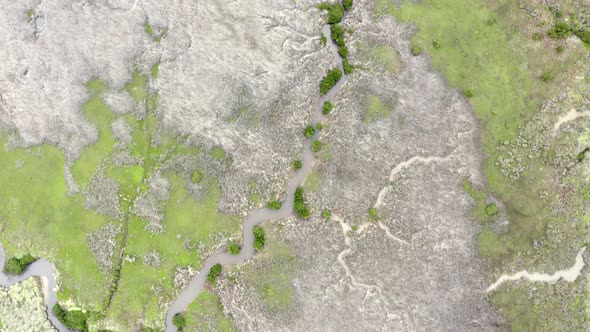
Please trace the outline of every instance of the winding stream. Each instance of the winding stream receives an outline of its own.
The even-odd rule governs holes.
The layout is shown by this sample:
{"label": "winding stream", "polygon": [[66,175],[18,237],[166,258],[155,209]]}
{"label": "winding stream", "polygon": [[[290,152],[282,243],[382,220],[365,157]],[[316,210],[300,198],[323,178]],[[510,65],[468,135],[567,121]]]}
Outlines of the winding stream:
{"label": "winding stream", "polygon": [[[239,255],[233,255],[223,252],[212,255],[205,263],[201,269],[169,307],[166,318],[166,332],[175,332],[176,328],[172,322],[174,315],[185,311],[188,307],[197,297],[203,289],[206,282],[207,275],[212,266],[218,263],[222,265],[237,264],[252,258],[255,252],[253,245],[254,240],[253,227],[263,222],[288,218],[293,214],[294,194],[297,187],[302,185],[306,177],[312,170],[314,162],[314,155],[311,149],[311,142],[318,138],[319,132],[316,127],[316,133],[306,142],[302,157],[302,168],[295,173],[288,183],[287,194],[280,210],[272,210],[264,208],[253,211],[246,219],[243,225],[243,233],[242,248]],[[322,32],[326,39],[342,73],[342,78],[324,95],[320,97],[318,105],[310,120],[315,125],[323,118],[322,108],[325,101],[329,101],[341,90],[346,79],[341,58],[338,53],[338,49],[332,40],[330,34],[330,25],[326,24],[322,27]],[[342,22],[347,17],[345,13]]]}
{"label": "winding stream", "polygon": [[[254,239],[253,232],[253,227],[262,222],[288,218],[293,214],[294,194],[297,187],[302,185],[306,177],[312,170],[315,161],[313,152],[311,150],[311,143],[319,137],[319,131],[316,126],[316,132],[305,144],[302,156],[302,168],[295,173],[288,183],[287,194],[280,210],[270,210],[265,207],[254,211],[248,216],[243,225],[243,233],[242,248],[239,255],[233,255],[223,252],[212,255],[205,263],[201,269],[171,304],[166,315],[166,332],[175,332],[176,328],[172,323],[172,319],[176,313],[184,312],[201,292],[205,284],[207,275],[212,266],[218,263],[222,265],[237,264],[252,258],[255,253],[253,246]],[[31,277],[37,277],[41,280],[48,319],[56,329],[62,332],[70,331],[55,317],[52,311],[53,306],[57,303],[55,269],[54,265],[45,259],[39,259],[28,267],[24,273],[18,276],[12,276],[0,271],[0,286],[8,287]],[[342,73],[341,80],[324,95],[320,97],[317,107],[310,120],[315,126],[323,117],[322,108],[325,101],[329,101],[341,90],[346,79],[341,58],[338,53],[338,49],[332,40],[330,34],[330,25],[326,24],[322,27],[322,32],[325,37]],[[0,267],[4,265],[4,251],[0,244]],[[342,20],[346,19],[346,12]]]}
{"label": "winding stream", "polygon": [[[17,283],[32,277],[39,277],[42,283],[42,289],[47,310],[47,315],[52,325],[61,332],[68,331],[54,315],[52,311],[53,306],[57,303],[56,289],[55,266],[45,259],[39,259],[30,265],[22,275],[15,276],[9,275],[3,272],[0,273],[0,286],[5,287],[9,287]],[[2,246],[0,244],[0,267],[4,266],[5,258]]]}

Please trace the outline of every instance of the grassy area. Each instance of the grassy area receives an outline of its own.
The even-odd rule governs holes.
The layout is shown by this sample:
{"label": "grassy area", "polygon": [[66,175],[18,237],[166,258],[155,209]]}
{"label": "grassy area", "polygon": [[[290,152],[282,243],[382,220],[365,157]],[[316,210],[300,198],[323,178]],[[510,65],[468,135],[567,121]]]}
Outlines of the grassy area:
{"label": "grassy area", "polygon": [[295,303],[295,291],[291,282],[297,271],[297,259],[291,248],[268,238],[264,255],[259,257],[259,261],[255,264],[244,266],[244,279],[248,284],[253,286],[261,297],[267,311],[272,314],[276,314],[291,309]]}
{"label": "grassy area", "polygon": [[399,55],[395,49],[389,46],[385,45],[380,45],[375,48],[374,55],[377,60],[382,63],[385,68],[388,72],[397,72],[401,70],[403,65],[400,59]]}
{"label": "grassy area", "polygon": [[[215,331],[222,332],[229,332],[234,331],[231,321],[223,314],[223,306],[218,297],[214,294],[204,289],[199,295],[193,303],[192,302],[185,314],[186,319],[184,331],[196,331],[211,332]],[[210,329],[209,322],[213,322],[213,329]]]}
{"label": "grassy area", "polygon": [[377,119],[385,118],[390,115],[393,110],[391,106],[386,104],[382,99],[377,96],[373,95],[367,95],[365,101],[365,107],[364,122],[369,123]]}
{"label": "grassy area", "polygon": [[[489,219],[497,211],[485,200],[491,195],[503,201],[510,223],[508,231],[500,236],[487,227],[483,227],[478,237],[478,251],[484,257],[489,258],[494,268],[502,269],[514,262],[529,264],[534,259],[532,253],[542,250],[533,245],[534,241],[545,237],[548,223],[552,222],[559,227],[559,221],[551,217],[552,195],[544,201],[539,198],[539,192],[557,192],[551,181],[546,181],[554,171],[551,164],[539,159],[526,156],[523,161],[525,169],[516,180],[502,174],[513,172],[512,165],[499,167],[495,164],[501,152],[499,147],[515,141],[523,125],[539,109],[543,102],[557,93],[561,82],[570,79],[576,62],[582,58],[582,49],[571,48],[561,55],[554,51],[555,45],[539,43],[540,39],[529,36],[530,26],[534,26],[529,15],[519,7],[518,2],[506,1],[425,0],[418,3],[404,1],[398,8],[388,0],[378,0],[374,8],[376,15],[392,15],[404,22],[415,24],[419,29],[412,42],[430,56],[434,68],[444,74],[450,85],[466,94],[482,126],[482,145],[487,156],[484,166],[488,186],[479,191],[472,188],[465,188],[476,200],[475,215],[482,221]],[[515,310],[525,312],[534,305],[529,301],[523,304],[518,294],[505,294],[500,291],[493,297],[503,297],[496,302],[506,311]],[[530,315],[516,313],[507,315],[517,330],[528,330],[536,324]]]}
{"label": "grassy area", "polygon": [[72,168],[72,173],[75,181],[83,188],[88,184],[92,176],[102,160],[112,153],[116,142],[112,132],[111,125],[115,119],[115,115],[111,111],[104,103],[101,98],[102,93],[106,90],[105,84],[97,80],[89,82],[88,87],[91,95],[90,100],[83,105],[83,112],[87,121],[93,124],[98,129],[98,139],[96,143],[86,147],[82,152],[80,158],[75,161]]}
{"label": "grassy area", "polygon": [[86,245],[86,234],[93,232],[108,222],[109,218],[85,209],[82,198],[78,196],[68,196],[63,174],[65,161],[62,152],[53,146],[43,145],[25,149],[7,150],[6,145],[6,135],[0,139],[0,200],[0,215],[3,222],[3,228],[0,235],[7,257],[23,255],[29,253],[34,256],[47,258],[57,265],[60,272],[61,294],[66,294],[88,309],[99,309],[108,291],[109,277],[102,273]]}
{"label": "grassy area", "polygon": [[[143,75],[137,69],[133,75],[133,80],[125,86],[126,91],[130,94],[136,103],[140,103],[146,100],[148,96],[147,89],[147,76]],[[157,76],[157,69],[156,74]],[[152,71],[153,73],[153,68]]]}
{"label": "grassy area", "polygon": [[320,174],[316,171],[312,171],[307,177],[306,179],[303,187],[305,191],[310,192],[317,192],[320,188],[320,183],[321,179],[320,178]]}

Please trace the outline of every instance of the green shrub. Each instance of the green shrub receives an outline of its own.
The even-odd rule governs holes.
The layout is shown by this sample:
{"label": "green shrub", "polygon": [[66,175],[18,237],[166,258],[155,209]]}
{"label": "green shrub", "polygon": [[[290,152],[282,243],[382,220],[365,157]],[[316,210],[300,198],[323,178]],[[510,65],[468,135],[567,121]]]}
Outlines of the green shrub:
{"label": "green shrub", "polygon": [[555,23],[554,27],[547,31],[547,35],[554,39],[562,39],[566,38],[570,36],[572,32],[572,28],[565,22],[563,21],[559,21]]}
{"label": "green shrub", "polygon": [[412,55],[417,56],[421,54],[422,53],[422,49],[420,45],[416,43],[412,43],[411,50]]}
{"label": "green shrub", "polygon": [[553,80],[553,76],[550,72],[546,71],[544,72],[543,72],[541,76],[541,80],[544,82],[549,82]]}
{"label": "green shrub", "polygon": [[293,168],[296,170],[298,170],[302,168],[302,161],[300,160],[295,160],[293,163]]}
{"label": "green shrub", "polygon": [[178,313],[173,316],[173,323],[181,332],[183,328],[184,328],[186,323],[185,320],[184,316],[179,313]]}
{"label": "green shrub", "polygon": [[327,220],[331,218],[331,211],[326,209],[324,209],[321,213],[322,218]]}
{"label": "green shrub", "polygon": [[323,125],[320,121],[320,123],[317,123],[316,126],[318,130],[322,130],[323,129]]}
{"label": "green shrub", "polygon": [[485,208],[485,212],[487,216],[493,216],[497,214],[498,214],[499,211],[497,207],[494,203],[489,203],[491,204],[487,204]]}
{"label": "green shrub", "polygon": [[213,265],[210,270],[207,276],[207,280],[213,287],[215,284],[216,278],[221,274],[222,268],[221,264],[217,263],[218,264]]}
{"label": "green shrub", "polygon": [[345,30],[340,25],[336,24],[335,24],[330,27],[331,34],[331,38],[337,46],[345,46],[344,37]]}
{"label": "green shrub", "polygon": [[469,89],[468,89],[464,91],[465,96],[468,98],[472,98],[474,95],[473,90]]}
{"label": "green shrub", "polygon": [[260,251],[264,248],[266,235],[265,236],[265,232],[263,228],[259,226],[254,226],[253,228],[254,242],[253,246],[256,251]]}
{"label": "green shrub", "polygon": [[343,65],[344,72],[345,74],[349,74],[353,72],[353,67],[352,67],[347,59],[343,59],[342,63]]}
{"label": "green shrub", "polygon": [[304,130],[304,136],[307,138],[311,138],[315,133],[315,129],[312,125],[308,125]]}
{"label": "green shrub", "polygon": [[325,101],[323,104],[322,110],[322,114],[326,115],[326,114],[330,113],[333,109],[333,106],[330,101]]}
{"label": "green shrub", "polygon": [[327,40],[326,36],[322,35],[320,39],[320,41],[322,45],[326,45],[327,41]]}
{"label": "green shrub", "polygon": [[338,47],[338,54],[344,59],[348,57],[348,50],[346,46],[344,45]]}
{"label": "green shrub", "polygon": [[323,95],[327,93],[333,86],[335,86],[342,76],[342,72],[339,68],[335,68],[331,70],[330,70],[325,77],[321,80],[320,85],[320,93]]}
{"label": "green shrub", "polygon": [[203,179],[204,175],[202,171],[198,170],[196,170],[192,173],[191,177],[191,181],[194,183],[200,183]]}
{"label": "green shrub", "polygon": [[56,317],[63,325],[69,329],[82,331],[84,332],[88,331],[88,326],[87,321],[90,315],[80,310],[75,310],[67,311],[60,306],[59,304],[55,304],[52,309],[53,313]]}
{"label": "green shrub", "polygon": [[538,32],[534,33],[532,37],[533,41],[541,41],[542,37],[543,36],[539,33]]}
{"label": "green shrub", "polygon": [[313,141],[311,145],[311,150],[314,152],[319,152],[321,150],[322,146],[322,145],[321,141],[317,140],[315,141]]}
{"label": "green shrub", "polygon": [[19,258],[15,257],[10,258],[6,261],[3,270],[5,273],[13,275],[19,275],[23,273],[29,265],[36,261],[38,259],[29,254],[27,254]]}
{"label": "green shrub", "polygon": [[295,190],[294,197],[294,209],[296,213],[300,218],[307,219],[310,217],[310,211],[305,201],[303,188],[299,187]]}
{"label": "green shrub", "polygon": [[559,54],[563,53],[565,49],[564,48],[562,45],[558,45],[555,50],[558,54]]}
{"label": "green shrub", "polygon": [[432,44],[435,49],[439,49],[441,47],[440,43],[436,40],[434,40],[433,39]]}
{"label": "green shrub", "polygon": [[378,219],[378,217],[377,210],[374,208],[369,208],[368,211],[369,217],[374,220]]}
{"label": "green shrub", "polygon": [[590,44],[590,31],[578,30],[577,30],[574,32],[577,37],[581,39],[584,43],[589,44]]}
{"label": "green shrub", "polygon": [[335,24],[341,22],[342,19],[344,15],[344,10],[343,6],[339,3],[335,3],[337,4],[332,5],[330,10],[328,12],[328,23],[331,24]]}
{"label": "green shrub", "polygon": [[272,210],[280,210],[282,205],[282,203],[281,202],[277,200],[273,200],[267,204],[267,208],[271,209]]}
{"label": "green shrub", "polygon": [[343,0],[342,4],[345,10],[350,10],[353,4],[353,0]]}
{"label": "green shrub", "polygon": [[227,252],[232,255],[237,255],[239,254],[241,250],[240,246],[235,243],[230,243],[227,248]]}

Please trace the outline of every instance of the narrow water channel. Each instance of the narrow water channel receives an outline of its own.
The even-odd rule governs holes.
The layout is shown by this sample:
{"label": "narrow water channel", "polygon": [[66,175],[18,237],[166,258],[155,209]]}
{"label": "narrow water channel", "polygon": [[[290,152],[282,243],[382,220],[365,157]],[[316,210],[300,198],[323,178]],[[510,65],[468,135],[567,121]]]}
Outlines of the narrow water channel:
{"label": "narrow water channel", "polygon": [[[302,168],[295,173],[288,183],[286,198],[282,202],[282,207],[279,211],[263,208],[253,211],[247,218],[243,225],[243,233],[242,248],[239,255],[233,255],[223,252],[212,255],[186,287],[169,307],[166,318],[166,332],[175,332],[176,328],[172,322],[174,315],[185,311],[201,292],[206,282],[206,278],[212,266],[219,263],[223,266],[240,263],[252,258],[255,252],[253,245],[254,240],[253,227],[263,222],[288,218],[293,215],[294,195],[296,188],[302,185],[307,175],[312,171],[315,160],[310,144],[319,137],[319,131],[316,126],[316,133],[306,142],[302,156]],[[338,53],[338,48],[332,40],[330,34],[330,25],[326,24],[322,27],[322,32],[325,37],[343,75],[336,85],[320,98],[316,109],[311,118],[311,122],[315,125],[323,118],[322,110],[324,102],[330,100],[341,90],[346,78],[343,68],[342,59]]]}
{"label": "narrow water channel", "polygon": [[[3,272],[0,273],[0,286],[5,287],[9,287],[17,283],[32,277],[39,277],[42,283],[42,289],[47,310],[47,315],[50,321],[55,328],[62,332],[67,332],[68,330],[55,316],[52,311],[53,306],[57,303],[56,289],[55,268],[50,262],[44,259],[39,259],[30,265],[23,274],[16,276],[9,275]],[[3,267],[5,262],[4,252],[2,247],[0,244],[0,267]]]}
{"label": "narrow water channel", "polygon": [[[212,255],[205,263],[201,269],[177,297],[168,310],[166,317],[166,332],[175,332],[176,329],[172,322],[173,315],[185,311],[196,298],[204,288],[207,275],[212,266],[218,263],[222,265],[238,264],[252,258],[255,252],[253,245],[254,240],[253,227],[263,222],[288,218],[293,214],[294,193],[297,187],[302,185],[307,175],[312,171],[315,160],[310,144],[319,137],[319,131],[316,126],[316,132],[305,144],[302,156],[302,168],[295,173],[288,183],[287,194],[280,210],[270,210],[265,207],[254,211],[248,216],[243,225],[243,233],[242,248],[239,255],[233,255],[223,252]],[[54,265],[44,259],[39,259],[28,267],[24,273],[18,276],[12,276],[0,271],[0,286],[8,287],[31,277],[39,277],[42,283],[45,303],[48,318],[55,328],[61,332],[69,331],[55,316],[52,311],[53,306],[57,303],[57,293]],[[330,89],[328,93],[320,97],[317,107],[310,120],[315,125],[323,119],[322,109],[324,102],[330,100],[340,91],[346,79],[341,58],[338,53],[338,48],[331,39],[330,32],[330,24],[323,25],[322,31],[342,73],[342,77],[335,86]],[[0,267],[4,266],[4,251],[0,244]]]}

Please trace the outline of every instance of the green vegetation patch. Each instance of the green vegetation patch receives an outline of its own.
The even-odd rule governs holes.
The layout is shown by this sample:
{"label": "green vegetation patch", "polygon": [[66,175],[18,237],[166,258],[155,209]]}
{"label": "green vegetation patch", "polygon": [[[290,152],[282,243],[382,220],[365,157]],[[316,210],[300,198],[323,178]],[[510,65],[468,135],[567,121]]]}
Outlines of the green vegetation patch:
{"label": "green vegetation patch", "polygon": [[277,200],[272,200],[274,201],[270,201],[267,205],[267,209],[268,208],[272,210],[280,210],[282,205],[282,203],[281,202]]}
{"label": "green vegetation patch", "polygon": [[374,55],[377,60],[382,63],[385,69],[389,72],[399,72],[402,68],[403,64],[397,51],[393,48],[387,45],[380,45],[375,48]]}
{"label": "green vegetation patch", "polygon": [[292,279],[296,276],[298,264],[296,257],[292,249],[289,247],[276,241],[269,241],[267,253],[258,257],[256,263],[244,266],[244,278],[247,283],[253,286],[261,298],[268,313],[273,314],[280,314],[293,308],[295,303],[295,291],[292,284]]}
{"label": "green vegetation patch", "polygon": [[388,105],[379,97],[375,95],[368,95],[365,100],[365,107],[366,109],[364,117],[364,123],[370,123],[376,120],[388,117],[391,113],[394,108]]}
{"label": "green vegetation patch", "polygon": [[3,270],[6,273],[13,275],[19,275],[23,273],[29,265],[38,259],[29,254],[26,254],[20,257],[13,257],[7,260],[6,261]]}
{"label": "green vegetation patch", "polygon": [[139,70],[135,70],[133,76],[133,80],[125,86],[126,91],[131,95],[135,102],[139,104],[143,102],[147,99],[148,95],[147,90],[147,82],[148,78],[144,75],[139,72]]}
{"label": "green vegetation patch", "polygon": [[190,304],[185,314],[185,325],[184,330],[189,331],[218,332],[230,332],[234,331],[231,321],[223,314],[223,305],[217,296],[211,292],[204,290],[199,295],[194,302]]}
{"label": "green vegetation patch", "polygon": [[227,248],[227,252],[232,255],[237,255],[241,252],[241,248],[238,244],[234,243],[230,243]]}
{"label": "green vegetation patch", "polygon": [[253,246],[256,251],[262,251],[265,245],[266,241],[266,234],[264,230],[261,226],[254,226],[253,228],[254,242]]}
{"label": "green vegetation patch", "polygon": [[304,191],[302,187],[298,187],[295,191],[294,196],[294,209],[296,213],[300,218],[307,219],[310,217],[311,213],[309,208],[305,200],[304,193]]}
{"label": "green vegetation patch", "polygon": [[217,277],[221,274],[222,270],[222,268],[221,264],[217,263],[218,264],[213,265],[210,270],[207,276],[207,281],[213,286],[215,286]]}
{"label": "green vegetation patch", "polygon": [[324,95],[333,87],[334,87],[341,78],[342,76],[342,72],[339,68],[335,68],[331,70],[330,70],[325,77],[321,80],[320,85],[320,92],[323,96]]}
{"label": "green vegetation patch", "polygon": [[344,8],[339,2],[332,4],[331,4],[327,2],[324,2],[317,5],[317,9],[324,10],[328,11],[328,23],[331,24],[335,24],[341,22],[342,19],[344,15]]}
{"label": "green vegetation patch", "polygon": [[84,331],[82,332],[88,331],[88,324],[89,314],[81,310],[66,310],[62,308],[59,304],[55,304],[52,309],[53,313],[60,322],[66,327],[73,330]]}

